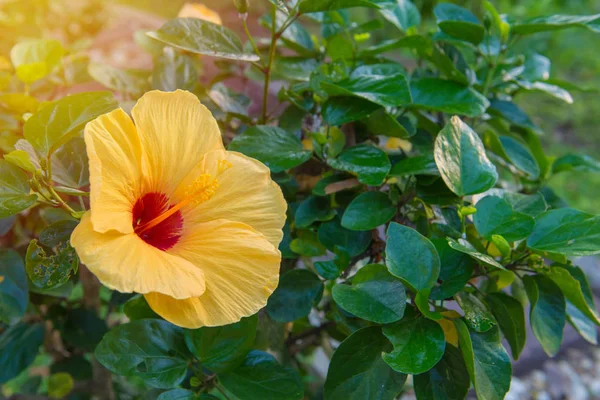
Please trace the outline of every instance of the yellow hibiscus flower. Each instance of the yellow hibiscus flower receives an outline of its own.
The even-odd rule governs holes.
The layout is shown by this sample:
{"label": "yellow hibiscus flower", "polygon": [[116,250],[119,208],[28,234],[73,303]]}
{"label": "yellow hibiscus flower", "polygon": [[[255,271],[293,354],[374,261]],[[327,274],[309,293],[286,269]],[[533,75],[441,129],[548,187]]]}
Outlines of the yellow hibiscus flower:
{"label": "yellow hibiscus flower", "polygon": [[87,123],[84,134],[89,158],[91,190],[90,207],[71,236],[71,242],[81,260],[107,287],[123,292],[143,293],[153,311],[170,322],[188,328],[223,325],[235,322],[260,310],[278,284],[281,255],[279,249],[287,206],[280,189],[271,179],[269,169],[261,163],[238,153],[225,150],[217,123],[211,114],[192,93],[179,91],[169,93],[154,91],[145,94],[132,109],[133,120],[120,108]]}

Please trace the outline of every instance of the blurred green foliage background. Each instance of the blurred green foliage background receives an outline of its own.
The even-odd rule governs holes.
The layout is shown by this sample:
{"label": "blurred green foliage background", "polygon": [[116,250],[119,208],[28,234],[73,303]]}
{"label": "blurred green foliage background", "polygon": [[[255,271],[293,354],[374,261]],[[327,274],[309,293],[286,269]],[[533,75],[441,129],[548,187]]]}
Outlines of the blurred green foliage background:
{"label": "blurred green foliage background", "polygon": [[[576,83],[583,91],[571,91],[575,102],[570,105],[542,93],[523,93],[517,97],[517,103],[530,115],[535,116],[534,121],[544,132],[544,142],[549,154],[561,155],[576,150],[596,158],[600,158],[600,83],[600,61],[597,36],[592,32],[584,30],[570,31],[564,31],[543,33],[521,40],[516,51],[521,52],[536,52],[544,55],[552,61],[551,77]],[[495,0],[491,1],[501,13],[508,12],[515,17],[522,18],[555,14],[589,14],[600,13],[600,0]],[[597,212],[600,208],[600,178],[598,174],[574,171],[554,176],[549,185],[573,207],[589,212]],[[175,17],[184,0],[114,0],[168,18]],[[432,12],[437,0],[414,0],[425,19],[435,29]],[[208,0],[201,2],[219,12],[235,12],[232,1]],[[251,4],[251,13],[258,17],[266,10],[267,2],[253,0]],[[481,9],[481,2],[476,0],[453,2],[476,12]],[[381,35],[388,38],[399,33],[390,25]],[[363,9],[350,11],[369,18],[369,12]]]}

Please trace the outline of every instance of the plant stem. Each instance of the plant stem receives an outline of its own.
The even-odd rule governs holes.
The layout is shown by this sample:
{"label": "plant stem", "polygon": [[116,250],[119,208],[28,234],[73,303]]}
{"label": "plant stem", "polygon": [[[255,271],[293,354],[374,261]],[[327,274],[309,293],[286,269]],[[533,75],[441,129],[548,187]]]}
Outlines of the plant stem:
{"label": "plant stem", "polygon": [[53,200],[57,201],[63,208],[71,214],[77,213],[76,211],[67,204],[60,196],[55,190],[52,183],[52,167],[51,158],[49,155],[46,159],[47,163],[46,172],[46,178],[45,182],[43,182],[50,194]]}
{"label": "plant stem", "polygon": [[265,75],[263,95],[262,112],[262,122],[263,124],[267,122],[267,108],[269,89],[272,67],[275,55],[277,42],[285,30],[297,19],[300,14],[293,12],[277,31],[276,26],[276,8],[273,4],[271,16],[271,41],[267,63],[263,69]]}
{"label": "plant stem", "polygon": [[226,400],[231,400],[230,398],[220,386],[218,383],[215,383],[215,388],[224,396]]}
{"label": "plant stem", "polygon": [[253,48],[255,53],[261,58],[261,54],[248,28],[247,23],[247,14],[240,16],[241,20],[242,18],[243,27],[248,39],[251,44]]}

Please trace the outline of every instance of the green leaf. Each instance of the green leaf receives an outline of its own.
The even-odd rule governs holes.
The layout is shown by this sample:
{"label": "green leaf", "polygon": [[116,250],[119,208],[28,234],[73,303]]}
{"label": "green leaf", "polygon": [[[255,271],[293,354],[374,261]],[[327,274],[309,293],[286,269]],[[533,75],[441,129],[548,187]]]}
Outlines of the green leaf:
{"label": "green leaf", "polygon": [[66,96],[41,108],[27,120],[24,126],[24,136],[41,155],[49,155],[78,134],[89,121],[116,108],[118,104],[111,92],[89,92]]}
{"label": "green leaf", "polygon": [[317,276],[308,270],[295,269],[287,272],[280,279],[278,287],[269,299],[266,308],[267,313],[273,320],[281,322],[290,322],[306,316],[310,313],[312,307],[321,297],[323,290],[323,284]]}
{"label": "green leaf", "polygon": [[483,114],[489,105],[488,100],[482,95],[473,89],[456,82],[437,78],[420,78],[411,80],[410,87],[414,107],[429,110],[453,114],[464,115],[470,117],[475,117]]}
{"label": "green leaf", "polygon": [[263,400],[268,399],[295,400],[299,400],[303,399],[304,393],[303,385],[300,377],[294,369],[281,366],[271,354],[257,350],[252,350],[246,357],[242,365],[230,372],[218,375],[219,381],[225,389],[238,398],[246,400]]}
{"label": "green leaf", "polygon": [[330,11],[358,7],[379,8],[375,1],[369,0],[303,0],[299,2],[298,11],[302,13],[311,13],[325,11]]}
{"label": "green leaf", "polygon": [[183,330],[166,321],[151,319],[142,319],[114,327],[105,335],[95,351],[95,355],[98,361],[113,373],[121,375],[138,377],[152,387],[168,389],[177,386],[186,377],[188,365],[191,355],[186,347]]}
{"label": "green leaf", "polygon": [[174,91],[178,89],[187,90],[191,91],[196,87],[199,74],[195,60],[190,56],[173,51],[165,51],[156,59],[152,75],[152,88],[164,91]]}
{"label": "green leaf", "polygon": [[437,166],[446,185],[456,194],[460,196],[481,193],[493,187],[498,178],[495,166],[489,161],[482,143],[479,137],[470,127],[455,116],[439,133],[435,141],[434,155]]}
{"label": "green leaf", "polygon": [[335,211],[330,208],[330,200],[328,197],[310,196],[299,205],[295,214],[295,222],[297,227],[302,228],[308,227],[318,221],[329,221],[335,217]]}
{"label": "green leaf", "polygon": [[322,104],[322,113],[324,121],[330,125],[339,125],[363,119],[371,114],[375,111],[380,108],[380,106],[368,100],[351,96],[341,96],[337,97],[330,97]]}
{"label": "green leaf", "polygon": [[18,213],[30,207],[36,203],[38,197],[34,194],[30,194],[30,190],[28,182],[28,177],[21,169],[5,160],[0,159],[0,218],[5,218]]}
{"label": "green leaf", "polygon": [[443,319],[442,313],[434,310],[433,311],[430,309],[429,298],[430,300],[431,289],[428,288],[418,291],[414,299],[414,303],[417,307],[420,312],[427,318],[437,321]]}
{"label": "green leaf", "polygon": [[581,311],[569,302],[567,300],[567,305],[566,309],[567,315],[567,320],[582,337],[587,341],[597,346],[598,342],[598,336],[597,325],[583,314]]}
{"label": "green leaf", "polygon": [[530,313],[530,323],[533,332],[547,354],[552,357],[558,353],[563,337],[563,331],[565,323],[566,311],[566,307],[565,298],[560,288],[550,279],[541,275],[525,276],[523,280],[531,306]]}
{"label": "green leaf", "polygon": [[[248,109],[251,104],[251,100],[247,97],[241,94],[236,93],[228,88],[222,83],[214,84],[208,94],[208,95],[213,102],[224,112],[229,114],[244,121],[250,121],[251,119],[248,115]],[[303,111],[302,115],[304,115]]]}
{"label": "green leaf", "polygon": [[418,400],[464,400],[470,387],[470,380],[465,362],[461,353],[456,347],[447,344],[444,355],[440,361],[430,370],[422,374],[415,375],[413,379],[415,393]]}
{"label": "green leaf", "polygon": [[18,375],[30,365],[38,354],[39,348],[43,343],[45,330],[43,324],[29,324],[21,322],[6,329],[0,336],[0,384],[7,382]]}
{"label": "green leaf", "polygon": [[496,322],[491,312],[485,304],[474,295],[464,292],[460,292],[454,297],[463,311],[466,322],[470,329],[476,332],[486,332],[495,326]]}
{"label": "green leaf", "polygon": [[378,148],[367,144],[361,144],[344,150],[337,158],[329,159],[326,161],[332,168],[348,172],[355,174],[360,182],[367,185],[376,186],[383,183],[391,167],[387,154]]}
{"label": "green leaf", "polygon": [[[558,286],[565,297],[571,304],[582,312],[585,316],[598,325],[600,325],[600,318],[597,314],[593,301],[593,297],[589,295],[585,296],[585,286],[587,283],[585,276],[582,271],[574,267],[570,267],[569,269],[558,266],[553,266],[547,271],[545,271],[545,275],[553,281]],[[576,277],[571,274],[572,271],[580,276],[583,282],[580,282]]]}
{"label": "green leaf", "polygon": [[380,324],[385,324],[397,321],[403,317],[406,304],[406,293],[403,284],[388,272],[385,266],[377,264],[369,264],[360,269],[351,280],[351,285],[338,284],[333,287],[332,294],[334,301],[346,311],[360,318]]}
{"label": "green leaf", "polygon": [[315,232],[308,230],[301,230],[296,233],[298,237],[292,240],[290,244],[290,249],[295,253],[303,256],[310,257],[314,257],[319,256],[325,254],[326,249],[319,241]]}
{"label": "green leaf", "polygon": [[60,399],[66,397],[73,389],[75,383],[73,377],[68,373],[64,372],[60,372],[51,375],[48,380],[48,397],[55,399]]}
{"label": "green leaf", "polygon": [[432,288],[436,282],[440,271],[440,259],[436,249],[433,243],[413,229],[397,223],[393,222],[389,226],[387,232],[386,255],[386,263],[389,270],[393,275],[399,278],[417,291],[424,289]]}
{"label": "green leaf", "polygon": [[509,161],[520,170],[528,174],[529,179],[535,180],[539,178],[540,174],[540,169],[536,160],[529,150],[522,144],[514,138],[507,136],[500,136],[499,139],[503,147],[505,153]]}
{"label": "green leaf", "polygon": [[536,250],[562,254],[569,256],[581,255],[591,255],[600,253],[600,217],[590,215],[574,209],[568,208],[562,208],[545,212],[536,217],[536,222],[535,227],[527,242],[528,247]]}
{"label": "green leaf", "polygon": [[35,172],[36,168],[30,159],[29,155],[26,151],[20,150],[15,150],[4,155],[4,159],[11,164],[20,168],[28,172],[33,173]]}
{"label": "green leaf", "polygon": [[525,321],[525,315],[523,307],[520,301],[502,292],[497,292],[488,294],[485,299],[496,319],[503,334],[510,346],[513,359],[517,361],[525,345],[527,335]]}
{"label": "green leaf", "polygon": [[216,327],[204,327],[194,330],[185,330],[185,337],[186,343],[191,353],[199,360],[203,367],[215,372],[220,373],[227,372],[232,370],[243,362],[247,353],[251,350],[255,339],[258,320],[258,316],[254,315],[249,317],[243,318],[238,322],[233,324]]}
{"label": "green leaf", "polygon": [[392,352],[383,354],[382,358],[390,367],[396,371],[408,374],[419,374],[427,371],[434,367],[440,360],[444,353],[446,345],[444,333],[440,325],[436,322],[413,314],[412,316],[407,315],[401,320],[383,327],[383,333],[390,341],[394,347]]}
{"label": "green leaf", "polygon": [[[290,24],[282,31],[281,38],[285,45],[296,52],[309,55],[314,52],[314,45],[309,32],[298,22],[294,22]],[[279,31],[288,22],[288,17],[285,12],[277,11],[276,14],[276,30]],[[270,14],[267,14],[260,19],[261,24],[270,30],[272,25],[272,19]]]}
{"label": "green leaf", "polygon": [[409,28],[420,25],[421,17],[418,9],[410,0],[387,0],[381,1],[377,1],[381,7],[378,12],[387,20],[403,32],[407,31]]}
{"label": "green leaf", "polygon": [[56,249],[55,254],[48,255],[44,249],[39,245],[37,240],[33,239],[28,246],[25,260],[27,274],[32,282],[38,287],[44,289],[52,289],[64,285],[72,275],[76,273],[79,265],[79,260],[75,251],[68,242],[61,243]]}
{"label": "green leaf", "polygon": [[434,300],[442,300],[452,296],[462,289],[470,279],[474,269],[474,264],[473,259],[466,254],[462,253],[451,248],[446,238],[431,239],[440,257],[440,263],[441,267],[438,279],[442,281],[440,285],[432,289],[430,297]]}
{"label": "green leaf", "polygon": [[453,320],[457,331],[460,348],[472,382],[473,382],[478,399],[487,400],[503,400],[510,387],[512,368],[509,357],[502,345],[500,341],[499,329],[495,328],[483,333],[479,333],[470,331],[461,319]]}
{"label": "green leaf", "polygon": [[434,13],[436,17],[438,25],[441,31],[456,38],[476,44],[480,43],[483,39],[485,31],[483,26],[474,14],[463,8],[454,4],[448,3],[439,3],[434,9]]}
{"label": "green leaf", "polygon": [[392,347],[388,340],[382,335],[380,327],[368,327],[356,331],[342,342],[332,355],[325,383],[324,400],[331,400],[345,399],[350,400],[393,400],[400,392],[406,380],[406,375],[393,370],[382,360],[381,353],[390,351]]}
{"label": "green leaf", "polygon": [[502,117],[512,124],[520,127],[534,131],[538,130],[537,126],[533,123],[525,112],[512,102],[508,101],[493,99],[490,103],[489,113],[493,115],[498,115]]}
{"label": "green leaf", "polygon": [[[89,168],[85,142],[82,137],[75,137],[69,140],[55,151],[51,154],[52,174],[53,181],[63,186],[54,188],[58,191],[65,188],[80,188],[89,185]],[[36,169],[40,169],[40,158],[39,154],[28,141],[21,139],[15,144],[15,148],[26,152],[29,156],[30,160]]]}
{"label": "green leaf", "polygon": [[334,252],[335,254],[333,260],[323,261],[318,261],[314,262],[314,266],[317,273],[325,279],[329,280],[333,280],[337,279],[340,275],[350,264],[350,257],[344,249],[336,247]]}
{"label": "green leaf", "polygon": [[516,34],[524,35],[541,32],[551,31],[575,27],[585,28],[594,32],[600,32],[600,14],[596,14],[594,15],[586,15],[582,16],[572,15],[555,15],[544,17],[538,17],[529,19],[522,21],[518,21],[511,24],[511,31]]}
{"label": "green leaf", "polygon": [[72,232],[78,224],[76,221],[70,220],[64,220],[53,223],[45,228],[39,233],[38,238],[40,243],[44,246],[52,248],[60,245],[60,244],[69,240]]}
{"label": "green leaf", "polygon": [[372,237],[370,232],[358,232],[344,228],[340,223],[339,219],[337,218],[329,222],[321,224],[318,229],[318,237],[320,242],[330,251],[335,251],[336,247],[344,249],[350,257],[354,257],[363,253],[368,247],[371,242]]}
{"label": "green leaf", "polygon": [[18,253],[10,249],[0,249],[0,321],[10,325],[14,324],[21,319],[25,312],[29,301],[29,297],[24,265],[22,260]]}
{"label": "green leaf", "polygon": [[592,172],[596,173],[600,172],[600,162],[588,156],[579,154],[567,154],[557,158],[552,164],[552,173],[554,174],[565,171],[577,171]]}
{"label": "green leaf", "polygon": [[137,295],[128,300],[123,306],[123,310],[125,314],[129,319],[131,321],[142,319],[161,319],[150,307],[143,295]]}
{"label": "green leaf", "polygon": [[344,212],[341,223],[343,227],[355,231],[368,231],[386,223],[391,220],[398,210],[391,202],[388,195],[382,192],[368,192],[362,193],[352,200]]}
{"label": "green leaf", "polygon": [[401,160],[392,166],[389,175],[399,177],[403,176],[420,175],[439,176],[440,174],[438,168],[432,155],[430,153],[413,157],[408,157]]}
{"label": "green leaf", "polygon": [[505,268],[489,255],[478,252],[469,242],[462,238],[457,241],[451,238],[447,238],[449,244],[451,248],[460,252],[467,254],[476,260],[486,265],[491,267],[500,269],[505,271]]}
{"label": "green leaf", "polygon": [[261,60],[256,54],[244,53],[241,42],[234,32],[223,26],[196,18],[176,18],[166,22],[161,28],[156,31],[146,32],[150,37],[173,47],[193,53],[227,59],[250,62],[255,62]]}
{"label": "green leaf", "polygon": [[405,126],[395,117],[389,114],[384,108],[376,111],[370,115],[365,121],[367,129],[373,134],[391,137],[406,138],[413,136],[416,132],[416,130],[409,132]]}
{"label": "green leaf", "polygon": [[12,48],[10,53],[12,65],[14,66],[17,77],[24,83],[29,84],[41,79],[50,74],[60,63],[65,51],[62,45],[58,40],[50,39],[33,39],[21,41]]}
{"label": "green leaf", "polygon": [[136,97],[141,95],[150,89],[150,75],[149,71],[128,69],[120,69],[106,64],[94,63],[90,63],[88,67],[88,73],[93,79],[107,88],[123,94],[127,94]]}
{"label": "green leaf", "polygon": [[548,207],[543,195],[539,192],[531,195],[527,195],[519,193],[516,193],[505,191],[502,196],[513,208],[515,211],[535,217],[545,211]]}
{"label": "green leaf", "polygon": [[255,158],[262,162],[270,168],[273,173],[281,172],[299,165],[307,161],[311,156],[311,152],[304,150],[301,142],[296,136],[276,126],[254,126],[246,130],[242,135],[235,137],[229,146],[229,150],[241,152],[250,157]]}
{"label": "green leaf", "polygon": [[411,96],[407,81],[406,81],[404,68],[398,64],[382,64],[364,65],[355,69],[348,78],[342,80],[334,83],[325,81],[321,83],[322,88],[331,96],[356,96],[380,105],[391,107],[410,104],[411,100]]}
{"label": "green leaf", "polygon": [[496,196],[487,196],[476,203],[477,211],[474,216],[474,223],[477,230],[483,237],[490,239],[494,235],[499,235],[510,242],[517,241],[525,238],[530,235],[534,228],[535,223],[533,217],[523,213],[515,212],[510,204],[505,200]]}

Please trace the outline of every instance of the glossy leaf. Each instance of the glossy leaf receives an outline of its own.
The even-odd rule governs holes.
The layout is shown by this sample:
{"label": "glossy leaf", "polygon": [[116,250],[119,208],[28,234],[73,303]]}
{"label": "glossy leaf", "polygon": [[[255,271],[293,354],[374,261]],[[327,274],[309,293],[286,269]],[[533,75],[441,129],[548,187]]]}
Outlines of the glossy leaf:
{"label": "glossy leaf", "polygon": [[268,314],[273,320],[281,322],[290,322],[308,315],[314,303],[320,299],[323,291],[323,284],[316,275],[307,270],[296,269],[285,273],[280,279],[279,285],[268,301],[266,309]]}
{"label": "glossy leaf", "polygon": [[310,196],[300,204],[296,210],[295,219],[296,226],[302,228],[308,227],[318,221],[328,221],[335,217],[335,211],[332,210],[330,206],[330,202],[329,198],[317,196]]}
{"label": "glossy leaf", "polygon": [[380,108],[380,106],[368,100],[351,96],[339,96],[335,97],[331,97],[325,101],[322,107],[322,112],[323,118],[328,125],[339,125],[363,119],[371,114],[375,111]]}
{"label": "glossy leaf", "polygon": [[429,110],[474,117],[481,115],[488,108],[489,104],[487,99],[473,89],[452,81],[435,78],[422,78],[411,80],[410,87],[414,107]]}
{"label": "glossy leaf", "polygon": [[529,236],[533,230],[535,223],[532,216],[514,211],[510,204],[505,200],[499,197],[493,196],[487,196],[476,203],[477,211],[474,216],[473,220],[478,232],[485,238],[490,239],[494,235],[499,235],[510,242],[520,240]]}
{"label": "glossy leaf", "polygon": [[350,77],[334,83],[330,82],[322,82],[323,89],[331,96],[356,96],[380,105],[394,107],[392,106],[408,105],[411,101],[411,94],[405,76],[405,70],[398,64],[376,64],[372,65],[365,65],[357,68],[351,73]]}
{"label": "glossy leaf", "polygon": [[251,349],[253,345],[257,327],[258,319],[258,315],[243,318],[238,322],[228,325],[217,327],[204,327],[197,330],[185,330],[185,341],[190,351],[200,362],[203,367],[208,369],[217,373],[222,373],[232,370],[243,362],[246,355]]}
{"label": "glossy leaf", "polygon": [[434,300],[442,300],[452,296],[462,289],[471,278],[474,268],[474,261],[469,255],[462,253],[451,248],[446,239],[438,238],[440,239],[432,239],[432,242],[436,248],[440,258],[440,263],[441,267],[439,275],[440,285],[433,288],[430,297]]}
{"label": "glossy leaf", "polygon": [[174,91],[178,89],[187,90],[193,90],[197,83],[199,73],[193,58],[187,55],[172,51],[166,51],[156,59],[152,75],[152,88],[164,91]]}
{"label": "glossy leaf", "polygon": [[454,297],[463,311],[465,320],[470,329],[476,332],[486,332],[495,326],[496,322],[491,312],[485,304],[476,296],[465,292],[460,292]]}
{"label": "glossy leaf", "polygon": [[142,70],[138,70],[120,69],[106,64],[92,63],[88,67],[88,73],[93,79],[107,88],[117,92],[134,96],[139,96],[150,89],[150,75],[148,71]]}
{"label": "glossy leaf", "polygon": [[534,33],[557,30],[576,27],[580,27],[585,28],[594,32],[600,32],[599,22],[600,18],[600,14],[593,15],[555,15],[544,17],[538,17],[512,23],[511,28],[512,32],[525,35]]}
{"label": "glossy leaf", "polygon": [[460,348],[476,392],[478,399],[491,400],[503,400],[510,387],[512,368],[509,357],[502,345],[500,341],[499,329],[493,328],[486,332],[480,333],[470,331],[462,320],[456,319],[454,321],[458,334]]}
{"label": "glossy leaf", "polygon": [[19,168],[10,163],[5,160],[0,160],[0,218],[5,218],[18,213],[30,207],[36,203],[37,199],[37,195],[31,194],[28,182],[28,176]]}
{"label": "glossy leaf", "polygon": [[337,219],[321,224],[318,229],[318,236],[319,240],[329,251],[335,251],[337,247],[346,250],[349,256],[354,257],[363,253],[367,248],[371,242],[371,232],[359,232],[347,229],[341,225],[339,219]]}
{"label": "glossy leaf", "polygon": [[332,294],[334,301],[345,310],[358,317],[366,320],[381,324],[391,323],[399,320],[403,317],[406,304],[406,296],[405,289],[401,282],[387,271],[385,266],[377,264],[369,264],[358,271],[351,280],[351,285],[338,284],[333,287]]}
{"label": "glossy leaf", "polygon": [[457,348],[452,345],[447,344],[445,350],[444,356],[433,368],[426,372],[413,376],[413,381],[416,398],[419,400],[464,400],[470,387],[470,380],[465,362],[461,353]]}
{"label": "glossy leaf", "polygon": [[38,353],[40,347],[43,343],[45,330],[43,324],[30,324],[22,322],[4,330],[0,336],[0,384],[3,384],[17,376],[33,362]]}
{"label": "glossy leaf", "polygon": [[361,183],[374,186],[382,184],[391,167],[388,157],[383,151],[376,147],[366,144],[362,144],[345,150],[336,158],[326,160],[332,168],[348,172],[355,174]]}
{"label": "glossy leaf", "polygon": [[451,248],[460,252],[467,254],[476,260],[483,263],[485,265],[503,270],[506,269],[492,257],[486,254],[481,253],[476,250],[469,242],[463,239],[458,239],[458,241],[451,238],[447,238],[448,242]]}
{"label": "glossy leaf", "polygon": [[312,13],[324,11],[330,11],[357,7],[378,8],[378,6],[375,1],[369,0],[303,0],[299,2],[298,9],[301,13]]}
{"label": "glossy leaf", "polygon": [[525,345],[527,335],[525,321],[525,315],[522,303],[516,299],[502,292],[497,292],[488,294],[485,299],[495,317],[498,324],[511,349],[512,356],[514,360],[518,359]]}
{"label": "glossy leaf", "polygon": [[440,3],[435,7],[434,12],[439,27],[443,32],[456,38],[476,44],[480,43],[483,39],[484,35],[484,27],[473,13],[461,7],[451,3]]}
{"label": "glossy leaf", "polygon": [[29,84],[48,76],[59,64],[65,52],[65,50],[58,40],[50,39],[32,39],[20,41],[12,48],[10,54],[11,60],[18,78],[24,83]]}
{"label": "glossy leaf", "polygon": [[186,377],[188,364],[191,355],[185,345],[183,330],[163,320],[149,319],[142,319],[114,327],[105,335],[95,351],[95,355],[98,361],[113,373],[128,376],[135,376],[141,379],[150,386],[167,389],[176,386]]}
{"label": "glossy leaf", "polygon": [[18,253],[10,249],[0,249],[0,321],[10,325],[14,324],[21,319],[25,312],[28,304],[29,298],[25,268],[22,260]]}
{"label": "glossy leaf", "polygon": [[438,277],[440,269],[440,261],[438,253],[433,243],[413,229],[393,222],[389,226],[387,232],[386,255],[386,263],[389,270],[393,275],[399,278],[417,291],[433,287]]}
{"label": "glossy leaf", "polygon": [[301,400],[304,395],[304,389],[300,377],[296,371],[288,367],[282,367],[272,355],[258,350],[252,350],[246,357],[241,365],[232,371],[218,375],[219,381],[225,389],[237,397],[249,400],[262,400],[271,398],[275,398],[283,400]]}
{"label": "glossy leaf", "polygon": [[440,174],[434,159],[431,155],[421,155],[413,157],[408,157],[401,160],[392,166],[389,175],[393,176],[428,175],[433,176],[439,176]]}
{"label": "glossy leaf", "polygon": [[457,117],[452,117],[451,121],[442,129],[435,140],[434,157],[443,180],[450,189],[459,196],[481,193],[493,187],[499,177],[494,166],[488,159],[481,141],[476,133],[466,124]]}
{"label": "glossy leaf", "polygon": [[388,338],[394,347],[393,351],[388,353],[383,353],[383,359],[390,367],[396,371],[409,374],[417,374],[425,372],[434,367],[441,359],[445,351],[446,343],[443,330],[438,323],[429,319],[417,316],[407,316],[401,320],[392,324],[384,326],[383,331],[384,335]]}
{"label": "glossy leaf", "polygon": [[32,282],[38,287],[44,289],[52,289],[63,285],[69,280],[70,276],[76,273],[79,265],[79,260],[75,251],[67,241],[58,245],[54,254],[49,254],[39,245],[37,240],[33,239],[30,243],[27,249],[25,260],[27,274]]}
{"label": "glossy leaf", "polygon": [[362,193],[351,201],[344,213],[341,222],[342,226],[353,231],[368,231],[386,223],[393,218],[397,211],[397,209],[391,202],[388,195],[382,192],[369,192]]}
{"label": "glossy leaf", "polygon": [[79,133],[85,124],[98,116],[109,112],[117,107],[117,103],[112,93],[108,92],[90,92],[70,95],[44,106],[27,120],[24,126],[24,137],[44,156],[52,153]]}
{"label": "glossy leaf", "polygon": [[530,248],[541,251],[545,251],[562,254],[570,256],[579,255],[591,255],[600,253],[600,217],[590,215],[574,209],[568,208],[562,208],[545,212],[536,217],[536,222],[534,230],[528,239],[527,244]]}
{"label": "glossy leaf", "polygon": [[167,22],[156,31],[147,32],[148,36],[161,42],[179,49],[192,53],[234,60],[250,62],[259,61],[259,57],[255,54],[243,52],[242,43],[235,33],[223,26],[210,22],[196,18],[176,18]]}
{"label": "glossy leaf", "polygon": [[379,13],[387,20],[400,30],[405,31],[412,27],[420,25],[421,17],[418,8],[409,0],[392,0],[390,1],[378,1],[381,7]]}
{"label": "glossy leaf", "polygon": [[368,327],[356,331],[342,342],[332,356],[325,384],[324,399],[329,400],[345,399],[350,400],[393,400],[400,392],[406,380],[406,375],[392,370],[381,358],[382,352],[390,351],[392,347],[388,340],[382,335],[380,327]]}
{"label": "glossy leaf", "polygon": [[229,150],[241,152],[264,163],[274,172],[281,172],[306,162],[311,156],[311,152],[304,150],[300,141],[297,137],[292,134],[287,132],[280,128],[271,126],[254,126],[245,131],[242,135],[236,137],[229,145]]}
{"label": "glossy leaf", "polygon": [[523,280],[531,306],[530,313],[530,323],[534,334],[542,346],[545,352],[550,356],[556,355],[559,350],[562,341],[566,315],[566,307],[565,298],[559,287],[550,279],[544,276],[538,275],[533,276],[524,276]]}

